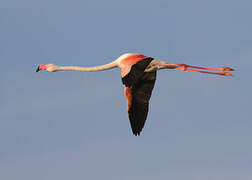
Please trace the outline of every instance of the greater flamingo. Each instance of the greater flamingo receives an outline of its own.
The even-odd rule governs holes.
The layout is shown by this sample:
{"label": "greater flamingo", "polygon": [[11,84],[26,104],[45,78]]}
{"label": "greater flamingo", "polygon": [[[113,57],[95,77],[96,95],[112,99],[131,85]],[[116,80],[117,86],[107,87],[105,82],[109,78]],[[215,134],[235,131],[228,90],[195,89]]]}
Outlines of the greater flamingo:
{"label": "greater flamingo", "polygon": [[[176,64],[170,63],[140,54],[133,54],[130,53],[122,55],[114,61],[110,63],[104,65],[92,67],[66,66],[57,66],[53,64],[43,64],[39,65],[36,71],[37,72],[41,70],[46,70],[50,72],[61,71],[101,71],[119,67],[121,70],[121,74],[122,82],[125,86],[124,92],[127,100],[127,109],[132,131],[135,136],[139,135],[143,128],[147,117],[149,106],[149,102],[156,78],[156,71],[162,69],[178,69],[184,71],[191,71],[203,73],[213,74],[227,76],[232,76],[232,74],[225,71],[233,71],[233,69],[228,67],[214,68],[200,67],[196,66],[192,66],[184,64]],[[201,71],[204,70],[218,70],[223,72],[217,72]],[[202,69],[200,70],[194,70],[196,69]]]}

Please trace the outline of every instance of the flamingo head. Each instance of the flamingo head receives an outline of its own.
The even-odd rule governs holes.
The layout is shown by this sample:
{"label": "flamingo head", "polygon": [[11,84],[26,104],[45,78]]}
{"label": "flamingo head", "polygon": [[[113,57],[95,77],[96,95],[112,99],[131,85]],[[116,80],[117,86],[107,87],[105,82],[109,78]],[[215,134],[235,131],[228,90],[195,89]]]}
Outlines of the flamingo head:
{"label": "flamingo head", "polygon": [[41,64],[41,66],[40,64],[36,70],[36,72],[39,72],[41,70],[46,70],[50,72],[52,72],[56,71],[56,67],[58,67],[53,64]]}

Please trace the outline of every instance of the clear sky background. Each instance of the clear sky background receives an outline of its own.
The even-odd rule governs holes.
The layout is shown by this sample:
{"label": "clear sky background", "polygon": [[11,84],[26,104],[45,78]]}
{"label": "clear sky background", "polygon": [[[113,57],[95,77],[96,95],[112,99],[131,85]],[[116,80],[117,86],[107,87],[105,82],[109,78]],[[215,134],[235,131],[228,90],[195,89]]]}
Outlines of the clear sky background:
{"label": "clear sky background", "polygon": [[[0,0],[0,169],[0,180],[70,180],[101,180],[162,180],[166,179],[179,180],[252,180],[252,146],[251,141],[252,133],[251,102],[252,83],[251,79],[252,55],[252,0],[213,0],[209,1],[199,0],[129,0],[125,1],[117,0],[74,0],[70,1],[54,0],[35,1],[31,0]],[[235,77],[225,77],[173,70],[165,70],[158,72],[158,76],[151,100],[149,115],[143,131],[139,138],[132,135],[126,110],[126,103],[121,82],[119,69],[102,72],[79,72],[35,73],[37,64],[52,63],[59,65],[77,65],[88,66],[104,64],[127,52],[139,53],[171,62],[215,67],[220,66],[229,66],[235,68]]]}

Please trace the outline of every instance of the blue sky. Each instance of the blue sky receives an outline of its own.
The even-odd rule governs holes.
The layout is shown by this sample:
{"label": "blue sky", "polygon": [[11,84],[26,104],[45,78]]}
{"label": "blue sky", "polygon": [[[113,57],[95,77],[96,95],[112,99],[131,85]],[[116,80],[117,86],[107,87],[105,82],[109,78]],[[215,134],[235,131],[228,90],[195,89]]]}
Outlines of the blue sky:
{"label": "blue sky", "polygon": [[[248,180],[252,179],[252,147],[251,142],[252,130],[251,111],[252,89],[250,69],[252,64],[252,2],[247,0],[177,1],[158,0],[152,1],[134,0],[122,1],[115,0],[99,1],[63,1],[55,0],[33,1],[1,0],[0,5],[0,57],[1,61],[0,82],[0,179],[11,180],[89,179],[94,180],[102,179],[145,180],[159,179],[188,180]],[[132,135],[126,110],[126,103],[121,82],[119,69],[103,72],[89,73],[79,72],[35,73],[36,65],[43,63],[54,63],[58,65],[77,65],[88,66],[104,64],[127,52],[134,52],[175,63],[183,63],[206,66],[230,66],[236,69],[234,78],[171,70],[158,71],[158,76],[151,100],[149,115],[144,130],[139,138]]]}

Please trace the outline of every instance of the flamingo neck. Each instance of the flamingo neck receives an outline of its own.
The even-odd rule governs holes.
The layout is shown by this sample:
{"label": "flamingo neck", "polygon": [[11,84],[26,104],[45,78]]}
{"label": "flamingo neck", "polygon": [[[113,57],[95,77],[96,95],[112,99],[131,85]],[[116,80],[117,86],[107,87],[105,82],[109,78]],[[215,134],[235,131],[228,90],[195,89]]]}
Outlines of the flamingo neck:
{"label": "flamingo neck", "polygon": [[114,60],[113,62],[103,65],[99,66],[89,67],[71,66],[58,66],[54,69],[57,71],[101,71],[110,69],[118,67],[118,65]]}

